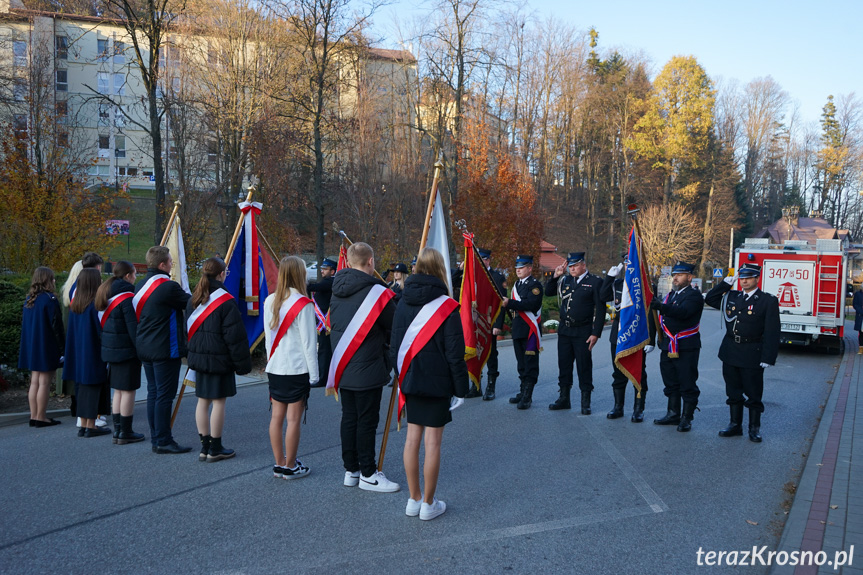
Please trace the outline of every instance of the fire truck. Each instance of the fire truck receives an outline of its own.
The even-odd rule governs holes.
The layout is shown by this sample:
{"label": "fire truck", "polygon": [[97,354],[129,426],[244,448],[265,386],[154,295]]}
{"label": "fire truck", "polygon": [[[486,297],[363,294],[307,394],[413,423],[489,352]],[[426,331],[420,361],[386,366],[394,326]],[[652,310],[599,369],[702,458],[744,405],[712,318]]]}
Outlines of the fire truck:
{"label": "fire truck", "polygon": [[781,344],[823,347],[831,353],[841,353],[845,316],[845,282],[848,260],[847,253],[838,239],[817,239],[814,246],[804,241],[787,241],[783,244],[770,244],[767,238],[748,238],[741,247],[736,249],[736,270],[744,263],[755,263],[762,266],[762,273],[758,283],[761,289],[776,296],[779,301],[781,328]]}

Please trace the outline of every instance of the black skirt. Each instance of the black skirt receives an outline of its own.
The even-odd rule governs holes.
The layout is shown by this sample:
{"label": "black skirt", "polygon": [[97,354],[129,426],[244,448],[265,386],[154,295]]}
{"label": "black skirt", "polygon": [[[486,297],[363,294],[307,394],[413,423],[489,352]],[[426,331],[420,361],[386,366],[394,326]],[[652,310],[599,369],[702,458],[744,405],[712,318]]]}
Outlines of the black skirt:
{"label": "black skirt", "polygon": [[267,373],[269,384],[270,397],[274,400],[288,404],[307,400],[310,393],[310,379],[308,373],[296,375],[280,375]]}
{"label": "black skirt", "polygon": [[100,406],[100,397],[104,393],[103,388],[108,386],[99,384],[91,385],[86,385],[75,383],[75,393],[77,402],[76,413],[77,417],[85,419],[94,419],[99,415],[106,415],[110,414],[110,407],[106,412],[103,405]]}
{"label": "black skirt", "polygon": [[236,382],[234,373],[219,374],[196,372],[196,380],[195,384],[196,396],[203,399],[217,399],[229,397],[236,395]]}
{"label": "black skirt", "polygon": [[108,363],[110,388],[122,391],[135,391],[141,387],[141,362],[136,359],[118,363]]}
{"label": "black skirt", "polygon": [[449,398],[437,398],[405,394],[405,405],[407,422],[427,427],[442,427],[452,421]]}

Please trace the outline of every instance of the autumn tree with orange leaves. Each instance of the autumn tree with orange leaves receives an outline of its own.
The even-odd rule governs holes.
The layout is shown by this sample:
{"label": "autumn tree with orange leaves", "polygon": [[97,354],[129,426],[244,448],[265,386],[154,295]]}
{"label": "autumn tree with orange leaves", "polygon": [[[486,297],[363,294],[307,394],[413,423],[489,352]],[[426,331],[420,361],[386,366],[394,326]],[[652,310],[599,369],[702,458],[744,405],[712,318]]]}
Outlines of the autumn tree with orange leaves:
{"label": "autumn tree with orange leaves", "polygon": [[[487,123],[472,118],[465,118],[460,154],[464,161],[460,163],[460,191],[457,201],[452,208],[455,221],[464,220],[467,230],[473,233],[478,246],[492,250],[492,260],[495,267],[509,268],[517,254],[531,254],[538,257],[543,227],[543,222],[538,209],[535,192],[524,164],[492,141],[490,128]],[[462,241],[459,229],[454,229],[454,245],[461,245]]]}

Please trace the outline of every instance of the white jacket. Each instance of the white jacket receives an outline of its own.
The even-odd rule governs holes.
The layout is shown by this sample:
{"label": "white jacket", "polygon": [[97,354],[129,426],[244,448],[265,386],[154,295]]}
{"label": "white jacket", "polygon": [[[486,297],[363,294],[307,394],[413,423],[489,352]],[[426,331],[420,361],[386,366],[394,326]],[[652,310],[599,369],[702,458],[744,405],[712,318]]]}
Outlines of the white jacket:
{"label": "white jacket", "polygon": [[[267,354],[269,359],[265,371],[277,375],[296,375],[308,373],[311,384],[317,383],[319,379],[317,356],[317,343],[316,320],[313,305],[304,306],[292,323],[281,340],[275,352],[270,356],[272,346],[278,327],[272,331],[270,327],[274,315],[272,307],[275,294],[267,296],[264,305],[264,329]],[[291,287],[291,294],[299,293]],[[287,306],[287,299],[282,303],[282,307]]]}

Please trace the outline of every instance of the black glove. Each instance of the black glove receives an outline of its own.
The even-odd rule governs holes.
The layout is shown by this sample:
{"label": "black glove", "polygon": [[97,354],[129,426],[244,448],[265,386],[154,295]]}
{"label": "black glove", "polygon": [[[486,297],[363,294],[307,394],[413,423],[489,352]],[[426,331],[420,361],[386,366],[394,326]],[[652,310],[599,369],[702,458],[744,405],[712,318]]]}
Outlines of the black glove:
{"label": "black glove", "polygon": [[662,305],[661,301],[657,298],[653,298],[650,304],[650,309],[656,311],[660,311]]}

